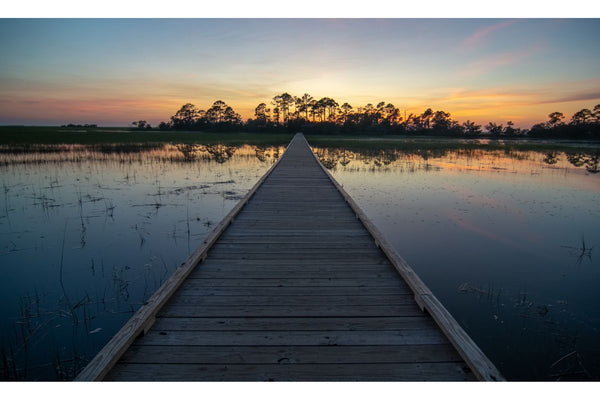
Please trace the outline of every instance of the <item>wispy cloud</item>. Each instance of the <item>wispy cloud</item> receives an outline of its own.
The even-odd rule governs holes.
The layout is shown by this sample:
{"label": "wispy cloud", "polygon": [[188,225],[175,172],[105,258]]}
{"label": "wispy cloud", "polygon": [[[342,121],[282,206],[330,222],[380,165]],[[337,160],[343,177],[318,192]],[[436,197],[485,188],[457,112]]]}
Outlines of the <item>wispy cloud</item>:
{"label": "wispy cloud", "polygon": [[487,38],[494,32],[500,30],[516,23],[519,20],[507,20],[480,29],[476,31],[464,40],[462,41],[461,46],[462,49],[469,50],[481,45],[485,43]]}
{"label": "wispy cloud", "polygon": [[531,57],[543,49],[543,45],[537,45],[530,47],[521,49],[516,51],[500,53],[467,63],[464,67],[458,71],[457,75],[460,77],[470,77],[488,73],[496,69],[507,66],[513,65],[524,59]]}
{"label": "wispy cloud", "polygon": [[538,104],[559,103],[573,102],[577,101],[594,100],[600,100],[600,90],[596,89],[598,90],[580,92],[572,93],[564,96],[558,97],[551,99],[539,101]]}

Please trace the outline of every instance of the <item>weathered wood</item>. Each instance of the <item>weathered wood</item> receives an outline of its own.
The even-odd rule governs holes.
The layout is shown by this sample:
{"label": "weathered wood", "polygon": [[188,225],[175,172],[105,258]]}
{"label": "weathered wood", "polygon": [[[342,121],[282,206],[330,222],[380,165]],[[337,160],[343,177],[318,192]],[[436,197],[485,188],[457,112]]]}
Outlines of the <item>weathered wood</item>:
{"label": "weathered wood", "polygon": [[[291,278],[287,279],[281,278],[263,278],[255,279],[251,278],[241,279],[234,278],[230,279],[207,279],[191,277],[187,278],[194,281],[196,287],[204,286],[209,287],[236,286],[234,287],[277,287],[310,286],[316,288],[335,286],[354,287],[404,287],[404,283],[393,280],[386,280],[377,278],[369,279],[360,279],[340,278],[336,279],[320,278]],[[322,289],[315,289],[319,291]]]}
{"label": "weathered wood", "polygon": [[378,317],[374,316],[364,317],[336,317],[322,318],[300,317],[247,317],[229,318],[217,317],[212,318],[206,317],[194,317],[180,318],[158,317],[152,329],[159,331],[172,330],[211,331],[226,331],[243,330],[247,331],[254,330],[262,331],[267,330],[292,331],[309,330],[314,331],[323,330],[332,331],[336,330],[343,331],[354,331],[375,330],[379,331],[390,330],[402,330],[436,328],[436,324],[430,317],[422,314],[418,316],[396,317]]}
{"label": "weathered wood", "polygon": [[203,265],[202,269],[193,272],[193,276],[197,276],[203,272],[226,272],[230,273],[241,272],[251,273],[253,272],[264,273],[268,272],[273,273],[286,273],[307,272],[326,273],[331,272],[335,274],[348,271],[352,273],[387,273],[398,274],[389,264],[357,264],[329,263],[309,265],[303,265],[299,263],[288,263],[284,264],[266,263],[252,263],[248,265],[238,264],[229,264],[226,262],[211,262],[210,265]]}
{"label": "weathered wood", "polygon": [[334,296],[307,295],[297,296],[267,296],[258,294],[251,296],[216,296],[194,295],[187,294],[181,290],[172,298],[170,304],[202,306],[238,306],[242,305],[247,306],[265,306],[276,304],[279,306],[318,305],[326,304],[329,305],[359,305],[384,305],[388,306],[412,304],[414,301],[411,295],[394,294],[396,295]]}
{"label": "weathered wood", "polygon": [[439,301],[434,295],[423,296],[423,301],[427,310],[451,342],[479,380],[492,381],[503,381],[504,379],[493,363],[486,356]]}
{"label": "weathered wood", "polygon": [[246,346],[250,345],[263,346],[271,345],[276,346],[296,345],[325,346],[386,345],[446,344],[448,340],[439,329],[431,328],[422,330],[380,331],[271,331],[267,330],[261,331],[236,331],[225,334],[216,334],[212,331],[160,331],[152,330],[136,342],[140,345],[164,345],[213,346]]}
{"label": "weathered wood", "polygon": [[[186,292],[184,293],[210,296],[231,295],[241,295],[250,296],[259,293],[266,295],[276,295],[280,296],[289,295],[310,295],[315,293],[315,288],[310,286],[265,287],[239,286],[228,286],[214,287],[203,285],[197,285],[195,281],[188,280],[179,289]],[[320,295],[348,295],[353,296],[381,294],[414,294],[405,283],[404,285],[383,287],[337,286],[319,287],[317,291]]]}
{"label": "weathered wood", "polygon": [[[474,377],[461,357],[474,357],[467,352],[457,352],[453,346],[464,348],[469,339],[465,332],[439,317],[448,314],[404,261],[393,250],[372,224],[314,156],[302,135],[296,135],[281,158],[255,186],[253,194],[238,204],[236,214],[202,252],[203,264],[178,283],[177,291],[169,294],[168,301],[155,308],[146,326],[157,319],[145,336],[139,336],[106,378],[113,380],[371,380],[470,380]],[[480,357],[479,363],[469,363],[470,368],[481,368],[485,364]],[[437,320],[422,312],[422,308],[439,315]],[[439,324],[450,324],[450,329],[440,329]],[[479,379],[491,379],[487,375],[477,374]]]}
{"label": "weathered wood", "polygon": [[325,278],[329,279],[342,278],[372,279],[374,278],[387,279],[394,278],[395,271],[352,270],[346,270],[340,269],[336,271],[333,270],[321,271],[316,270],[286,269],[263,271],[252,269],[238,269],[232,270],[223,269],[217,270],[205,270],[195,271],[191,278],[207,279],[212,278],[224,279],[231,278],[248,278],[257,279],[266,278],[270,279],[277,278],[285,279],[300,278]]}
{"label": "weathered wood", "polygon": [[189,346],[164,346],[136,345],[131,347],[131,351],[127,352],[120,361],[124,363],[148,364],[157,363],[197,364],[201,362],[205,364],[320,364],[324,363],[343,364],[372,363],[413,363],[436,362],[459,362],[461,358],[450,344],[429,344],[425,345],[327,346]]}
{"label": "weathered wood", "polygon": [[494,381],[503,381],[503,377],[494,365],[461,327],[458,323],[439,301],[409,265],[388,242],[378,229],[370,220],[357,204],[319,161],[315,154],[313,153],[315,159],[346,201],[354,211],[359,219],[371,234],[378,245],[411,288],[415,294],[415,299],[421,308],[425,310],[431,315],[448,337],[459,353],[467,363],[478,380]]}
{"label": "weathered wood", "polygon": [[236,253],[240,252],[249,253],[274,252],[287,253],[294,250],[306,252],[326,252],[327,250],[334,251],[351,251],[359,253],[370,252],[377,254],[373,246],[373,242],[368,240],[345,240],[347,241],[336,243],[325,243],[321,242],[299,243],[290,242],[286,243],[234,243],[221,241],[211,249],[211,253],[218,251],[224,251]]}
{"label": "weathered wood", "polygon": [[229,306],[204,306],[200,307],[176,304],[167,304],[158,312],[158,316],[165,317],[238,317],[252,316],[273,317],[330,317],[341,316],[345,317],[366,316],[417,316],[421,315],[421,311],[415,304],[405,305],[378,305],[374,306],[342,305],[316,305],[280,306],[276,305],[268,306],[253,306],[249,305]]}
{"label": "weathered wood", "polygon": [[213,230],[202,243],[171,276],[130,319],[77,376],[74,380],[81,381],[102,380],[107,373],[139,335],[147,332],[150,328],[155,319],[155,315],[168,300],[198,263],[206,256],[208,250],[212,246],[258,189],[281,160],[280,158],[267,172],[233,208],[226,216]]}
{"label": "weathered wood", "polygon": [[224,365],[220,364],[120,364],[115,367],[114,372],[109,378],[113,380],[132,381],[382,381],[464,381],[473,379],[472,374],[464,369],[464,363],[460,362],[442,363],[421,363],[339,364],[335,363],[329,364],[281,364],[277,365],[251,364]]}

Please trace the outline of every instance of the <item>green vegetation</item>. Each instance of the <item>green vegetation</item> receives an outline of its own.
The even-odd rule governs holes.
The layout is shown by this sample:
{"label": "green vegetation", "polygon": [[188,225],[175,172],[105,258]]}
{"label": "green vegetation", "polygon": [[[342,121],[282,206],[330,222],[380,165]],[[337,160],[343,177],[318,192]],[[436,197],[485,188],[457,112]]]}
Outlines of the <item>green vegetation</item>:
{"label": "green vegetation", "polygon": [[[210,132],[141,130],[125,128],[85,128],[0,126],[0,145],[9,146],[11,152],[50,151],[42,145],[74,144],[91,145],[96,150],[104,152],[135,152],[159,147],[163,144],[194,145],[208,145],[219,144],[234,146],[247,144],[259,146],[286,146],[292,138],[292,133]],[[404,152],[465,150],[478,149],[517,151],[597,151],[599,142],[548,140],[527,140],[526,138],[497,140],[475,139],[406,135],[384,135],[374,136],[305,134],[311,146],[326,148],[345,148],[351,150],[399,150]]]}
{"label": "green vegetation", "polygon": [[107,144],[112,143],[116,144],[187,143],[242,145],[243,144],[268,145],[274,146],[279,145],[287,145],[294,135],[289,133],[267,134],[239,132],[226,134],[220,133],[203,132],[171,131],[141,130],[125,128],[79,128],[45,127],[3,126],[0,130],[0,144],[6,145],[63,144]]}

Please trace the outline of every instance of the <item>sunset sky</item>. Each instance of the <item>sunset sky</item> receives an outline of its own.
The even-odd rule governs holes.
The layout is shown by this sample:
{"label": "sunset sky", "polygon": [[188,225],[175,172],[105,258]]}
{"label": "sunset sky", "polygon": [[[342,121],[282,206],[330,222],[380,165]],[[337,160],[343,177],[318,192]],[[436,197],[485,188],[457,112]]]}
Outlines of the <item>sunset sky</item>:
{"label": "sunset sky", "polygon": [[218,98],[232,106],[245,119],[251,117],[257,104],[284,92],[299,96],[306,92],[317,98],[328,96],[356,107],[381,101],[391,102],[403,112],[421,113],[426,108],[449,111],[460,122],[470,119],[482,124],[512,120],[521,128],[546,120],[549,112],[560,111],[570,116],[574,111],[600,104],[600,19],[424,19],[196,19],[192,20],[72,19],[0,19],[0,124],[58,125],[68,123],[97,123],[104,126],[125,126],[134,120],[144,119],[155,125],[170,118],[183,103],[190,102],[205,110]]}

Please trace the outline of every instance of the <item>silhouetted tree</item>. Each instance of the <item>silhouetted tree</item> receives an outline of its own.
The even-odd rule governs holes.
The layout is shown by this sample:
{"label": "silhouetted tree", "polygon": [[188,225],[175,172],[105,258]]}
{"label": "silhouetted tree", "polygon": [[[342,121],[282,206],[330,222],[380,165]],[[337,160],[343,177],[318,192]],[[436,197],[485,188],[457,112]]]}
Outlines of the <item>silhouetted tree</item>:
{"label": "silhouetted tree", "polygon": [[220,100],[216,100],[213,104],[206,112],[206,117],[209,123],[217,124],[223,122],[225,117],[225,113],[228,107],[226,103]]}
{"label": "silhouetted tree", "polygon": [[[316,133],[366,133],[387,134],[460,135],[473,136],[481,133],[481,126],[469,120],[461,124],[451,118],[450,113],[442,110],[434,111],[429,107],[420,115],[410,114],[404,118],[400,114],[400,110],[391,103],[378,102],[376,106],[370,103],[355,110],[349,103],[343,103],[341,107],[334,99],[327,97],[316,100],[306,92],[301,98],[286,93],[273,97],[274,106],[271,111],[265,103],[260,103],[254,110],[255,119],[248,119],[247,123],[242,123],[240,115],[221,100],[217,100],[206,112],[198,109],[191,103],[184,104],[171,118],[170,122],[162,122],[158,125],[161,130],[170,129],[182,129],[199,130],[206,129],[229,130],[233,129],[260,130],[274,132],[282,131]],[[573,114],[568,124],[564,123],[565,115],[557,111],[549,114],[547,122],[535,124],[528,130],[514,127],[513,121],[506,122],[506,127],[491,121],[485,126],[486,134],[493,137],[504,136],[519,136],[559,138],[577,138],[600,139],[600,103],[591,109],[585,108]],[[140,120],[132,124],[139,129],[150,128],[146,121]],[[83,125],[68,124],[67,127],[78,127]],[[283,115],[283,124],[279,124]]]}
{"label": "silhouetted tree", "polygon": [[274,107],[273,110],[273,119],[276,124],[279,124],[280,112],[280,111],[279,107]]}
{"label": "silhouetted tree", "polygon": [[434,114],[431,108],[429,108],[422,113],[424,114],[421,114],[421,118],[422,128],[427,129],[429,129],[431,120],[434,115]]}
{"label": "silhouetted tree", "polygon": [[469,120],[468,120],[461,126],[463,126],[464,132],[466,135],[473,136],[478,134],[481,133],[481,125],[479,125]]}
{"label": "silhouetted tree", "polygon": [[594,121],[596,124],[600,124],[600,104],[597,104],[593,109],[593,115]]}
{"label": "silhouetted tree", "polygon": [[274,103],[279,109],[283,116],[284,123],[287,123],[289,117],[289,113],[290,105],[294,104],[294,99],[291,95],[286,92],[273,98]]}
{"label": "silhouetted tree", "polygon": [[241,116],[233,110],[233,108],[229,106],[227,106],[224,112],[223,118],[223,122],[229,124],[233,125],[238,124],[241,122]]}
{"label": "silhouetted tree", "polygon": [[495,136],[500,136],[503,132],[503,128],[502,124],[497,124],[493,122],[489,122],[485,127],[486,130],[490,135]]}
{"label": "silhouetted tree", "polygon": [[431,120],[433,129],[439,132],[446,131],[450,129],[452,125],[451,114],[443,111],[436,111],[433,116]]}
{"label": "silhouetted tree", "polygon": [[504,131],[505,135],[508,136],[512,136],[516,134],[517,132],[517,131],[514,127],[513,129],[514,123],[511,121],[507,121],[506,125],[507,125]]}
{"label": "silhouetted tree", "polygon": [[306,93],[301,97],[296,97],[294,98],[296,106],[297,111],[300,113],[304,113],[305,115],[305,119],[308,120],[309,118],[308,116],[311,103],[314,100],[313,97]]}
{"label": "silhouetted tree", "polygon": [[270,110],[265,103],[260,103],[255,109],[255,116],[258,122],[264,125],[268,122]]}
{"label": "silhouetted tree", "polygon": [[571,120],[571,124],[577,125],[580,124],[585,124],[590,123],[594,120],[594,116],[591,110],[587,109],[582,109],[573,115]]}
{"label": "silhouetted tree", "polygon": [[149,124],[144,120],[139,120],[141,121],[136,121],[132,122],[132,125],[136,127],[138,129],[151,129],[151,125]]}
{"label": "silhouetted tree", "polygon": [[343,122],[345,123],[347,119],[348,114],[352,111],[352,107],[349,103],[345,102],[347,103],[342,104],[341,109],[342,110]]}
{"label": "silhouetted tree", "polygon": [[171,117],[171,124],[174,129],[188,129],[192,127],[196,122],[200,114],[198,109],[194,105],[190,103],[186,103],[177,111],[175,115]]}
{"label": "silhouetted tree", "polygon": [[553,112],[548,115],[549,120],[548,121],[548,125],[551,129],[557,126],[562,124],[562,120],[566,119],[565,118],[564,114],[560,112]]}

